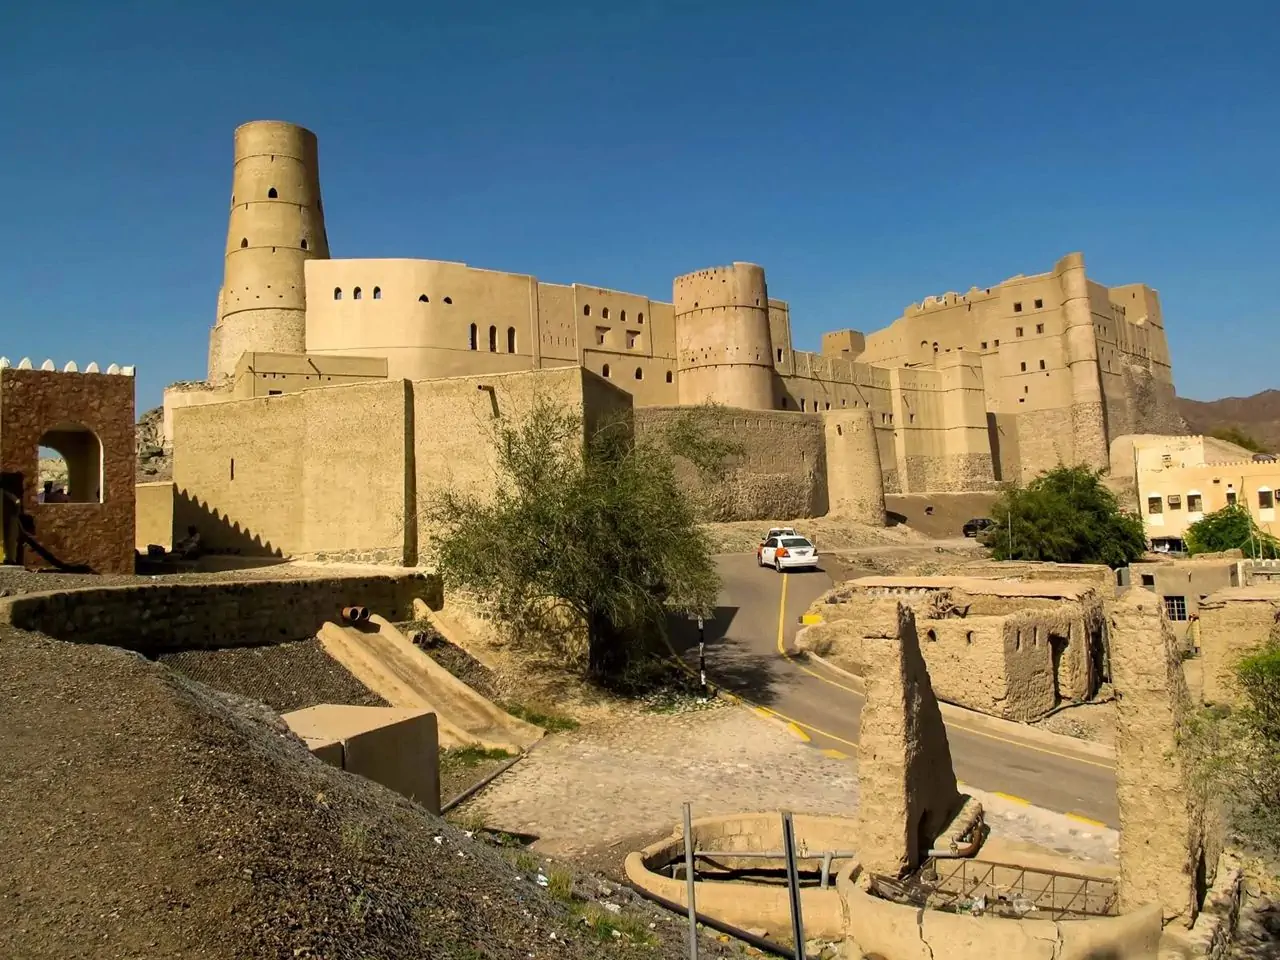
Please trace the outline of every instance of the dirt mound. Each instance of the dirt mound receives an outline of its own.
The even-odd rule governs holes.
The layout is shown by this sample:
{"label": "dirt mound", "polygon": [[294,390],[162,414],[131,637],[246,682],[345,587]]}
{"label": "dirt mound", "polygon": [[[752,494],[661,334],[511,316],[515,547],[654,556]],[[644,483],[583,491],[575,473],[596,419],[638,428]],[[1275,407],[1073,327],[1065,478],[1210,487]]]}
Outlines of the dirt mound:
{"label": "dirt mound", "polygon": [[[114,648],[67,644],[9,630],[0,634],[0,810],[0,956],[31,958],[366,958],[567,958],[636,955],[623,941],[597,942],[562,904],[519,875],[503,857],[384,788],[319,763],[265,708],[211,690],[160,665]],[[679,939],[649,956],[680,953]]]}
{"label": "dirt mound", "polygon": [[369,706],[389,706],[383,699],[370,691],[323,650],[319,641],[312,638],[266,646],[187,651],[159,656],[160,662],[189,678],[206,684],[217,690],[262,702],[279,714],[323,703]]}

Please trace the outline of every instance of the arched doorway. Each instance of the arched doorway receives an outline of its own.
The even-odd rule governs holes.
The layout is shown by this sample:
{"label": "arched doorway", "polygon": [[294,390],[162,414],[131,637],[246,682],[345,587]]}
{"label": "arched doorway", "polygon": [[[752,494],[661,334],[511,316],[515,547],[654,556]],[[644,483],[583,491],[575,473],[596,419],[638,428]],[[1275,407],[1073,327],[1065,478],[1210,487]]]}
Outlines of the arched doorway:
{"label": "arched doorway", "polygon": [[42,503],[101,503],[103,499],[103,449],[100,439],[93,431],[79,424],[65,423],[45,432],[38,443],[39,471],[38,495]]}

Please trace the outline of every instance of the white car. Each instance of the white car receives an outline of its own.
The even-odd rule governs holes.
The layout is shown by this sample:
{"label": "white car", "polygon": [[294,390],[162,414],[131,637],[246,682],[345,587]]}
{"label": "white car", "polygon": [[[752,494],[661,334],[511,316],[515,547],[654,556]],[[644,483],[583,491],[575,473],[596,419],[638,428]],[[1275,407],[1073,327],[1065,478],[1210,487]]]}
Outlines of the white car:
{"label": "white car", "polygon": [[770,536],[758,551],[758,562],[760,566],[772,566],[780,573],[788,569],[805,568],[816,568],[819,560],[817,548],[807,539],[796,535],[788,536]]}

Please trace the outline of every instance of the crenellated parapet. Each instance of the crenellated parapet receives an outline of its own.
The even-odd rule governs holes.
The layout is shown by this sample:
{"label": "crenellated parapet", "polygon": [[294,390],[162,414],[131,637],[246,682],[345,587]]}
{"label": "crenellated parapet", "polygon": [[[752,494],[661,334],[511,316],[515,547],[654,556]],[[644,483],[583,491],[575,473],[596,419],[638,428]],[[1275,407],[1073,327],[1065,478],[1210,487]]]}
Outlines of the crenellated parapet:
{"label": "crenellated parapet", "polygon": [[[115,363],[110,364],[103,372],[96,361],[90,361],[82,372],[75,361],[67,361],[60,372],[67,373],[75,373],[119,375],[131,377],[135,375],[135,369],[134,365],[122,366]],[[0,369],[7,369],[30,370],[36,369],[30,357],[23,357],[15,366],[8,357],[0,356]],[[57,367],[52,359],[45,359],[38,369],[45,372],[58,372]]]}

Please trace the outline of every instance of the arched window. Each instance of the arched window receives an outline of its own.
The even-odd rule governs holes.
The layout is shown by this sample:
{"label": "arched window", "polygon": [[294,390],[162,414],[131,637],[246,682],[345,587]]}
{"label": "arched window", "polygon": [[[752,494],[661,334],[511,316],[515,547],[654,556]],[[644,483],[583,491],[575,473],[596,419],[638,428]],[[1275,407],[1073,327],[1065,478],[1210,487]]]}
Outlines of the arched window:
{"label": "arched window", "polygon": [[602,319],[608,320],[610,315],[609,307],[604,307],[601,311],[601,315]]}
{"label": "arched window", "polygon": [[421,294],[418,299],[419,302],[425,303],[429,303],[429,297],[425,294]]}
{"label": "arched window", "polygon": [[806,400],[803,398],[801,398],[800,403],[800,407],[801,411],[806,411]]}
{"label": "arched window", "polygon": [[43,433],[38,442],[40,495],[44,503],[103,503],[103,467],[102,444],[94,432],[81,424],[65,423]]}
{"label": "arched window", "polygon": [[335,301],[342,300],[343,296],[343,290],[339,287],[335,287],[334,292],[333,298]]}
{"label": "arched window", "polygon": [[308,242],[304,237],[301,241],[301,250],[308,250]]}
{"label": "arched window", "polygon": [[269,199],[278,199],[278,193],[275,187],[270,187],[268,191],[267,195]]}
{"label": "arched window", "polygon": [[589,317],[591,314],[591,309],[589,304],[584,304],[583,309],[583,315]]}
{"label": "arched window", "polygon": [[473,351],[477,350],[478,346],[477,345],[478,329],[476,324],[472,323],[469,329],[469,349]]}
{"label": "arched window", "polygon": [[354,288],[352,293],[353,299],[358,300],[362,299],[362,291],[360,287]]}
{"label": "arched window", "polygon": [[666,381],[668,384],[673,383],[673,373],[670,371],[666,371]]}
{"label": "arched window", "polygon": [[607,363],[602,366],[602,376],[606,378],[610,378],[610,367]]}
{"label": "arched window", "polygon": [[620,311],[620,319],[619,317],[621,323],[625,323],[627,318],[625,309]]}
{"label": "arched window", "polygon": [[241,248],[248,248],[248,242],[247,238],[242,238],[240,245]]}
{"label": "arched window", "polygon": [[507,331],[507,352],[513,354],[516,352],[516,331],[514,327],[509,327]]}
{"label": "arched window", "polygon": [[497,352],[497,327],[492,325],[489,327],[489,352]]}
{"label": "arched window", "polygon": [[451,305],[453,302],[450,296],[443,297],[443,303]]}
{"label": "arched window", "polygon": [[375,286],[373,290],[373,299],[378,300],[382,298],[382,293],[380,287]]}
{"label": "arched window", "polygon": [[637,324],[644,324],[644,316],[643,312],[637,313]]}
{"label": "arched window", "polygon": [[635,379],[639,381],[643,379],[643,370],[640,366],[635,369]]}

